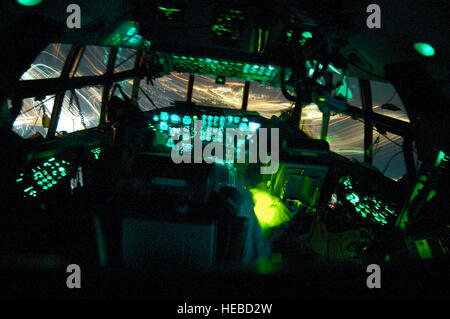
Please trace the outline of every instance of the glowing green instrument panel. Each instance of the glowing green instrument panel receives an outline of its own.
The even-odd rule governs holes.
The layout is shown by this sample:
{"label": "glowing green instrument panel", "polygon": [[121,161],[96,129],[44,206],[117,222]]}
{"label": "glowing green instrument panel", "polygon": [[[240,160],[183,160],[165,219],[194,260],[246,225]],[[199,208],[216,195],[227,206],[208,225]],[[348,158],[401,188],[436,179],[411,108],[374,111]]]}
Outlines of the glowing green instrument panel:
{"label": "glowing green instrument panel", "polygon": [[112,33],[108,35],[104,41],[104,45],[109,46],[131,47],[134,48],[141,47],[142,45],[149,46],[150,42],[146,40],[138,33],[139,29],[139,23],[132,21],[126,21],[116,28]]}
{"label": "glowing green instrument panel", "polygon": [[[149,128],[161,132],[167,132],[169,136],[173,135],[173,130],[178,130],[185,129],[192,133],[193,135],[196,134],[194,124],[195,121],[201,121],[201,141],[213,141],[215,134],[219,131],[223,132],[227,128],[235,128],[240,130],[243,134],[245,133],[250,134],[257,131],[261,127],[261,123],[250,120],[249,118],[243,115],[230,115],[208,114],[203,114],[193,115],[176,113],[172,112],[162,111],[158,113],[153,114],[149,123]],[[166,145],[170,147],[174,145]]]}
{"label": "glowing green instrument panel", "polygon": [[354,206],[355,210],[363,217],[382,225],[386,225],[391,218],[397,215],[396,211],[382,200],[378,199],[377,196],[371,195],[361,194],[356,191],[352,182],[348,176],[342,182],[344,190],[345,195],[345,199]]}
{"label": "glowing green instrument panel", "polygon": [[93,154],[93,155],[96,160],[100,159],[100,157],[102,153],[102,148],[100,147],[95,147],[91,149],[90,150],[91,154]]}
{"label": "glowing green instrument panel", "polygon": [[[259,116],[247,114],[236,110],[213,110],[211,107],[211,112],[205,111],[205,109],[193,110],[182,110],[174,108],[170,110],[165,110],[153,112],[149,114],[148,128],[158,133],[154,145],[162,146],[172,150],[176,150],[182,154],[187,151],[193,154],[194,150],[195,140],[200,136],[200,140],[203,146],[212,143],[221,144],[224,149],[224,153],[232,157],[233,152],[239,158],[245,151],[245,142],[253,143],[253,137],[261,126],[263,121]],[[232,160],[228,161],[213,159],[216,164],[228,164],[233,162]]]}
{"label": "glowing green instrument panel", "polygon": [[279,67],[275,66],[255,63],[249,63],[220,59],[216,59],[201,57],[172,55],[170,59],[174,70],[180,72],[186,72],[194,74],[199,74],[220,77],[226,77],[242,79],[246,81],[259,81],[263,83],[269,82],[274,79],[279,72]]}
{"label": "glowing green instrument panel", "polygon": [[24,197],[37,197],[38,194],[53,188],[63,179],[67,176],[71,167],[70,163],[64,160],[57,160],[53,157],[38,165],[20,174],[16,181],[16,182],[22,184],[24,189]]}

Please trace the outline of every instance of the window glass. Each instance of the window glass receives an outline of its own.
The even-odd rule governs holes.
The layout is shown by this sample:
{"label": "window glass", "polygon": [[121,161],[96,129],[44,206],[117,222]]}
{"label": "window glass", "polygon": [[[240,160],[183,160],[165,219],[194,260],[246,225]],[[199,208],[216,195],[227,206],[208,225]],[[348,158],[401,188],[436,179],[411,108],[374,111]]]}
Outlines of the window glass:
{"label": "window glass", "polygon": [[293,103],[285,98],[282,93],[281,90],[267,85],[263,85],[257,82],[251,82],[250,86],[248,102],[247,111],[256,111],[262,116],[269,118],[273,116],[279,116],[282,112],[286,111],[291,107]]}
{"label": "window glass", "polygon": [[312,104],[307,105],[302,108],[301,122],[300,127],[302,131],[306,133],[309,137],[317,139],[321,137],[322,113],[318,107],[315,103],[310,103]]}
{"label": "window glass", "polygon": [[331,114],[330,117],[328,133],[328,141],[330,145],[330,149],[335,152],[346,157],[355,159],[361,162],[364,160],[364,125],[361,121],[353,119],[349,116],[338,113],[336,114]]}
{"label": "window glass", "polygon": [[[331,115],[328,136],[328,141],[330,145],[330,149],[335,152],[348,158],[354,159],[360,162],[364,162],[364,125],[362,121],[353,119],[346,115],[341,114]],[[399,136],[393,134],[387,133],[383,136],[374,129],[373,136],[373,143],[372,147],[373,159],[373,165],[381,172],[388,177],[396,179],[406,174],[406,167],[402,150],[403,139]]]}
{"label": "window glass", "polygon": [[[98,125],[100,109],[101,91],[101,87],[89,87],[75,90],[78,100],[77,104],[75,96],[71,99],[72,93],[68,90],[64,97],[62,108],[56,131],[60,133],[64,132],[68,133],[94,127]],[[47,133],[55,98],[53,94],[52,96],[46,96],[41,102],[32,98],[28,98],[23,100],[22,108],[20,113],[13,124],[13,131],[20,136],[24,138],[28,138],[38,133],[45,137]],[[78,106],[78,102],[81,109],[81,116]]]}
{"label": "window glass", "polygon": [[145,79],[140,81],[140,91],[138,97],[139,106],[144,112],[155,108],[148,98],[150,98],[155,104],[157,108],[162,108],[170,106],[175,101],[186,101],[186,90],[188,79],[188,74],[173,72],[168,75],[166,75],[157,79],[153,80],[153,85],[149,82],[148,84]]}
{"label": "window glass", "polygon": [[374,112],[405,121],[409,123],[409,119],[402,101],[397,93],[395,89],[390,83],[386,83],[375,81],[371,81],[371,86],[373,105],[373,110]]}
{"label": "window glass", "polygon": [[[123,48],[119,47],[118,51],[116,56],[115,65],[114,73],[130,70],[134,68],[135,67],[135,63],[137,51],[134,49],[127,48]],[[105,60],[107,61],[107,54]]]}
{"label": "window glass", "polygon": [[36,100],[32,98],[23,99],[21,111],[13,124],[13,131],[20,136],[24,138],[28,138],[36,134],[39,134],[45,137],[47,133],[47,129],[54,103],[54,96],[47,96],[41,101]]}
{"label": "window glass", "polygon": [[75,73],[75,77],[82,76],[89,76],[102,75],[106,72],[107,58],[109,48],[98,46],[87,46],[84,51],[82,57]]}
{"label": "window glass", "polygon": [[71,46],[70,44],[49,44],[45,50],[43,50],[30,66],[28,70],[21,76],[20,80],[42,79],[49,78],[55,78],[60,76],[61,72],[65,59],[65,58],[69,51]]}
{"label": "window glass", "polygon": [[72,96],[72,92],[68,91],[65,94],[61,112],[56,131],[69,133],[94,127],[98,125],[100,114],[101,95],[102,91],[100,87],[88,87],[75,90],[76,95]]}
{"label": "window glass", "polygon": [[393,134],[387,133],[384,136],[375,131],[373,137],[374,142],[378,141],[379,143],[374,143],[373,150],[374,157],[373,160],[373,165],[385,175],[392,178],[397,179],[406,174],[406,167],[403,154],[402,147],[403,139],[399,136]]}
{"label": "window glass", "polygon": [[216,84],[216,78],[205,76],[195,76],[195,79],[193,89],[192,101],[197,104],[202,105],[216,107],[237,109],[241,109],[244,85],[244,81],[240,80],[225,78],[225,84]]}

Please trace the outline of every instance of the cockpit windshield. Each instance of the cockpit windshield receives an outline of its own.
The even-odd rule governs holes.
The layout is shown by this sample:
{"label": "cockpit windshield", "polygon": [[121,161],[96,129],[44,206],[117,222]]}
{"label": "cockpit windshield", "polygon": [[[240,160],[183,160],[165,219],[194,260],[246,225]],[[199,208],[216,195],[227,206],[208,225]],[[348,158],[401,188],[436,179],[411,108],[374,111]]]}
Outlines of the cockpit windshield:
{"label": "cockpit windshield", "polygon": [[[64,97],[61,113],[56,132],[64,134],[95,127],[99,124],[102,90],[100,86],[90,86],[66,92]],[[201,105],[239,110],[242,106],[242,100],[246,83],[242,80],[231,78],[216,78],[209,76],[201,75],[196,77],[193,85],[192,102]],[[190,74],[173,71],[168,74],[153,80],[151,84],[146,80],[141,80],[137,100],[140,109],[144,111],[169,107],[176,101],[186,100],[186,90]],[[331,112],[329,120],[327,140],[332,151],[363,163],[364,157],[364,122],[344,114]],[[45,137],[54,103],[54,96],[47,96],[42,99],[30,98],[24,99],[22,109],[14,124],[13,129],[20,137],[29,138],[37,133]],[[381,170],[386,176],[397,179],[406,173],[404,158],[400,156],[402,140],[401,136],[384,132],[380,133],[374,128],[373,156],[374,166]],[[249,87],[247,110],[256,112],[266,118],[280,115],[293,107],[293,102],[285,98],[280,89],[254,81]],[[59,75],[70,46],[63,44],[50,44],[35,60],[28,70],[22,75],[21,80],[55,78]],[[373,99],[373,112],[409,123],[402,101],[391,84],[371,80]],[[109,48],[96,46],[86,46],[74,76],[86,76],[103,75],[106,70]],[[320,139],[323,120],[322,112],[316,104],[312,103],[303,107],[299,127],[312,138]],[[349,104],[362,109],[361,96],[357,78],[340,76],[338,71],[332,75],[334,83],[344,79],[346,97]],[[123,72],[133,68],[136,60],[136,50],[128,48],[118,48],[114,72]],[[131,97],[133,82],[131,78],[116,82],[116,93],[121,99],[123,94]]]}

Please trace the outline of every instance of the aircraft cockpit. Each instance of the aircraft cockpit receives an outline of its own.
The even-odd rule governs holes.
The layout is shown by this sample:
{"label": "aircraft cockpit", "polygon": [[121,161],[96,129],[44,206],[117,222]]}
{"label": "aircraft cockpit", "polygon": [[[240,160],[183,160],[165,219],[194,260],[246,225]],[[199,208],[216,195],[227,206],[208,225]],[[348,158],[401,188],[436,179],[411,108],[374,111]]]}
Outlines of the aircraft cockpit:
{"label": "aircraft cockpit", "polygon": [[[353,18],[361,4],[331,17],[324,16],[322,5],[279,2],[269,5],[248,1],[192,1],[117,2],[110,3],[104,12],[87,8],[86,1],[79,1],[85,15],[81,29],[65,27],[65,19],[47,16],[62,7],[64,0],[45,14],[38,10],[49,4],[19,5],[8,41],[15,44],[21,31],[29,45],[28,53],[18,46],[8,54],[17,54],[13,64],[2,71],[1,78],[9,81],[0,92],[2,99],[2,177],[1,268],[10,274],[12,294],[69,295],[74,292],[65,289],[66,266],[76,264],[83,271],[83,286],[88,295],[173,297],[180,296],[244,296],[277,297],[333,295],[333,289],[354,295],[372,292],[366,288],[367,265],[379,264],[393,283],[386,295],[407,294],[405,283],[415,284],[403,270],[406,264],[420,286],[429,279],[418,276],[425,269],[438,274],[448,270],[450,221],[445,206],[448,195],[448,119],[445,77],[436,67],[446,58],[439,54],[428,59],[418,50],[409,53],[403,43],[395,53],[380,34]],[[432,286],[424,292],[434,296],[447,288]],[[49,21],[39,24],[39,37],[31,30],[41,18]],[[439,35],[433,34],[435,46],[440,49]],[[385,31],[394,33],[391,19]],[[424,112],[422,104],[432,105]]]}

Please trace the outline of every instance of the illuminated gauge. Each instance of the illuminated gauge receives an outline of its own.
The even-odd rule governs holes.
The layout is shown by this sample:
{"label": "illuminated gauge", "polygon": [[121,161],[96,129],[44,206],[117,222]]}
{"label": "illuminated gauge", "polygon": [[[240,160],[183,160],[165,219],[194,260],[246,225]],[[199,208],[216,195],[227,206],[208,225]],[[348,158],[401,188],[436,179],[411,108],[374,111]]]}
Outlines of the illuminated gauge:
{"label": "illuminated gauge", "polygon": [[192,123],[192,119],[188,116],[184,116],[183,119],[183,124],[188,125],[190,125]]}
{"label": "illuminated gauge", "polygon": [[198,120],[198,116],[196,115],[195,114],[192,118],[194,119],[192,120]]}
{"label": "illuminated gauge", "polygon": [[244,117],[243,119],[242,117],[242,122],[248,122],[249,121],[248,118]]}
{"label": "illuminated gauge", "polygon": [[241,123],[239,126],[240,130],[244,132],[248,129],[248,125],[245,123]]}
{"label": "illuminated gauge", "polygon": [[169,138],[166,144],[166,146],[171,148],[172,147],[174,146],[174,142],[173,139]]}
{"label": "illuminated gauge", "polygon": [[206,140],[209,141],[211,140],[211,128],[208,127],[207,131],[206,129]]}
{"label": "illuminated gauge", "polygon": [[180,121],[180,116],[179,116],[176,114],[172,114],[170,117],[170,121],[173,123],[179,123]]}
{"label": "illuminated gauge", "polygon": [[166,112],[161,112],[160,117],[161,121],[168,121],[169,117],[168,113]]}
{"label": "illuminated gauge", "polygon": [[192,144],[184,144],[183,147],[184,151],[187,152],[192,152],[192,148],[193,148]]}
{"label": "illuminated gauge", "polygon": [[159,116],[158,115],[154,115],[153,117],[153,121],[157,122],[158,120],[159,122]]}
{"label": "illuminated gauge", "polygon": [[233,123],[233,117],[232,116],[228,116],[227,119],[228,119],[228,123]]}
{"label": "illuminated gauge", "polygon": [[167,131],[169,127],[168,126],[167,122],[161,122],[160,125],[159,129],[162,131]]}
{"label": "illuminated gauge", "polygon": [[242,123],[240,124],[239,125],[239,129],[243,132],[247,131],[248,127],[247,123]]}
{"label": "illuminated gauge", "polygon": [[261,125],[261,124],[254,122],[250,122],[248,123],[249,127],[249,130],[253,132],[255,132]]}
{"label": "illuminated gauge", "polygon": [[237,124],[240,122],[240,117],[239,116],[235,116],[234,119],[234,123]]}
{"label": "illuminated gauge", "polygon": [[180,136],[181,134],[181,129],[178,127],[171,127],[169,130],[170,137],[171,136]]}

